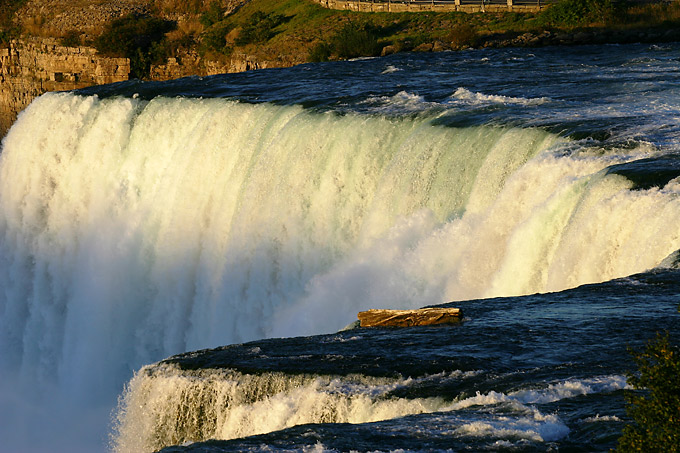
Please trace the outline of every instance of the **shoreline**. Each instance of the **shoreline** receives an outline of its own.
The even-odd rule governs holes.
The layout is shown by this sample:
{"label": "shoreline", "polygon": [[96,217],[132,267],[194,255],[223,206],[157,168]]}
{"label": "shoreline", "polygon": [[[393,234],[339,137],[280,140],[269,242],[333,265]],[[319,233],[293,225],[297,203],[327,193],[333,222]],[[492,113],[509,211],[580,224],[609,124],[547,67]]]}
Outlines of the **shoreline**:
{"label": "shoreline", "polygon": [[[535,48],[551,46],[567,46],[642,43],[646,44],[680,42],[680,29],[652,27],[626,30],[611,28],[589,29],[579,29],[571,31],[557,30],[559,31],[544,30],[540,32],[510,33],[492,35],[481,38],[481,42],[475,45],[456,47],[449,46],[438,40],[420,45],[408,51],[422,52],[435,51],[454,51],[470,49],[497,48]],[[386,45],[380,55],[384,56],[404,51],[397,51]]]}
{"label": "shoreline", "polygon": [[[552,26],[538,13],[386,12],[360,12],[329,9],[319,5],[319,0],[223,0],[218,12],[205,9],[183,14],[171,9],[152,11],[147,0],[132,0],[120,14],[132,14],[139,9],[148,17],[174,22],[177,29],[157,37],[156,43],[168,47],[164,58],[147,54],[147,72],[142,74],[142,80],[161,81],[190,76],[205,76],[270,68],[290,67],[310,62],[347,60],[365,56],[384,56],[404,52],[429,52],[492,48],[522,48],[600,44],[663,43],[680,41],[680,27],[676,27],[676,6],[667,6],[675,15],[668,18],[662,14],[664,6],[658,5],[639,11],[627,11],[630,17],[608,26],[585,25],[580,27]],[[33,0],[28,7],[15,11],[15,20],[24,30],[24,34],[5,44],[0,55],[0,133],[5,134],[18,115],[34,98],[48,91],[62,91],[137,78],[135,55],[107,54],[96,49],[94,25],[100,18],[99,34],[112,25],[109,8],[117,1],[104,3],[90,12],[85,22],[61,0]],[[39,20],[34,17],[39,4],[50,4],[54,9]],[[254,29],[264,36],[245,38]],[[209,21],[205,18],[213,12],[215,16]],[[269,25],[264,28],[254,18]],[[55,30],[63,30],[61,39]],[[41,21],[43,25],[36,29],[35,24]],[[341,49],[343,41],[351,43]]]}

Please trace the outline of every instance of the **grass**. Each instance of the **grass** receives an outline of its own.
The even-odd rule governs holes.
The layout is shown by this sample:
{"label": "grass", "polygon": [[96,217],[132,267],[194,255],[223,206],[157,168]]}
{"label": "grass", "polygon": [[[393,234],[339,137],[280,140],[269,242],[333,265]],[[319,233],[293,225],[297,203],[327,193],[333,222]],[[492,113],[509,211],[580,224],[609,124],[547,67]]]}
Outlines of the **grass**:
{"label": "grass", "polygon": [[[225,36],[230,33],[242,34],[253,17],[283,17],[269,28],[269,36],[256,42],[236,39],[234,43],[241,52],[262,57],[281,55],[304,55],[308,61],[319,61],[377,55],[386,45],[394,45],[399,49],[408,50],[424,42],[430,42],[434,39],[447,40],[456,25],[466,24],[465,32],[469,35],[472,28],[475,32],[502,27],[505,22],[517,23],[519,15],[510,13],[508,18],[494,14],[493,19],[497,20],[496,25],[491,22],[492,15],[455,13],[360,13],[325,9],[314,3],[304,0],[282,0],[275,2],[264,0],[253,0],[235,14],[211,25],[211,29],[215,30],[222,27],[217,33]],[[216,46],[208,46],[209,50],[218,52],[223,48],[221,39]],[[207,29],[206,33],[210,40],[214,40],[213,30]]]}
{"label": "grass", "polygon": [[[284,66],[309,61],[320,61],[379,55],[384,48],[389,46],[391,52],[412,50],[422,44],[442,43],[444,48],[460,49],[470,46],[480,46],[496,38],[512,37],[529,32],[538,34],[544,30],[565,31],[595,29],[680,28],[680,2],[630,5],[622,1],[604,0],[563,0],[539,13],[480,13],[440,12],[364,13],[326,9],[311,0],[252,0],[228,15],[218,0],[154,0],[157,14],[180,14],[183,18],[176,28],[162,30],[165,36],[155,35],[152,46],[147,43],[118,53],[145,60],[138,65],[137,76],[146,76],[149,62],[177,54],[181,50],[196,50],[208,59],[223,60],[236,53],[272,65]],[[26,0],[0,0],[0,40],[16,34],[17,30],[11,27],[11,17]],[[47,33],[37,17],[34,22],[28,21],[25,32],[39,35]],[[75,34],[61,37],[64,42],[77,43]],[[102,24],[103,34],[110,33],[111,24]],[[97,47],[106,46],[106,38],[99,40]]]}
{"label": "grass", "polygon": [[263,59],[280,56],[305,54],[307,61],[319,61],[377,55],[386,45],[398,50],[411,50],[420,44],[440,41],[455,49],[478,45],[495,36],[510,36],[546,30],[567,30],[609,27],[617,29],[653,27],[674,27],[680,25],[680,1],[669,5],[653,4],[632,7],[606,0],[563,0],[552,7],[539,13],[476,13],[472,14],[455,12],[437,13],[431,12],[369,13],[329,10],[307,0],[252,0],[238,12],[216,23],[212,27],[222,27],[221,34],[240,35],[253,17],[285,17],[271,26],[267,38],[258,40],[238,40],[226,44],[230,52],[236,50]]}
{"label": "grass", "polygon": [[677,0],[671,3],[661,3],[631,6],[627,9],[625,18],[623,20],[631,24],[658,24],[662,26],[676,26],[680,20],[680,1]]}

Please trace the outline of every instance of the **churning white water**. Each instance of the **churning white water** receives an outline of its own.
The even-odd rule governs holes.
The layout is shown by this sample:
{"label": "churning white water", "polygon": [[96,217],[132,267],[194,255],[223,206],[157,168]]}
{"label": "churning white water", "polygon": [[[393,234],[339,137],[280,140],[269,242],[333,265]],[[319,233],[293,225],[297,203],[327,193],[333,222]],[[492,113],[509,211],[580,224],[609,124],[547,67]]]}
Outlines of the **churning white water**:
{"label": "churning white water", "polygon": [[170,365],[146,368],[130,383],[131,390],[126,394],[125,410],[119,414],[120,424],[115,446],[119,452],[155,451],[168,445],[168,439],[175,439],[176,444],[188,439],[229,439],[270,432],[305,423],[362,423],[387,419],[411,414],[426,413],[441,410],[451,404],[440,398],[383,398],[386,392],[407,384],[409,380],[382,379],[359,376],[338,378],[270,373],[254,376],[226,370],[201,370],[194,373],[182,373]]}
{"label": "churning white water", "polygon": [[569,430],[556,414],[543,414],[531,406],[539,402],[554,401],[625,388],[624,376],[603,376],[588,380],[568,380],[540,389],[503,394],[492,391],[451,402],[439,397],[409,399],[389,396],[390,391],[432,379],[464,380],[470,373],[457,372],[442,376],[407,379],[374,378],[363,376],[327,377],[270,373],[247,375],[228,370],[200,370],[193,372],[181,371],[171,365],[163,364],[143,368],[131,381],[119,414],[118,435],[114,447],[117,452],[155,451],[173,444],[181,444],[187,440],[230,439],[277,431],[296,425],[311,423],[365,423],[424,413],[460,411],[472,407],[497,407],[506,415],[494,421],[468,422],[453,427],[450,420],[441,423],[442,429],[453,430],[458,437],[503,435],[540,442],[556,440],[568,435]]}
{"label": "churning white water", "polygon": [[621,176],[603,174],[606,166],[653,154],[653,148],[603,150],[569,142],[541,129],[483,126],[460,128],[438,126],[427,118],[392,118],[354,114],[313,113],[300,107],[244,104],[220,99],[157,98],[151,101],[125,98],[101,99],[62,93],[43,95],[23,113],[4,141],[0,167],[0,354],[2,401],[31,417],[33,408],[18,409],[27,399],[12,400],[13,384],[19,381],[35,395],[35,405],[54,404],[82,413],[82,407],[105,408],[139,366],[179,352],[266,337],[328,332],[348,324],[359,309],[416,307],[450,300],[557,290],[651,269],[680,247],[680,184],[672,183],[661,189],[630,191],[631,183]]}

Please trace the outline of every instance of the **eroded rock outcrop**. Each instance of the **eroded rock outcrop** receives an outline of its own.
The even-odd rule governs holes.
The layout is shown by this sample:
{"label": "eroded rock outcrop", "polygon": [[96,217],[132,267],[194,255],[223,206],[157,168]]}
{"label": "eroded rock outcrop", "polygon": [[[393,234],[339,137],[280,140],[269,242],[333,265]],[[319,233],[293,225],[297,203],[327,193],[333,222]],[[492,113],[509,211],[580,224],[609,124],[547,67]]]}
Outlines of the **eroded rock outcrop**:
{"label": "eroded rock outcrop", "polygon": [[45,92],[68,90],[99,84],[128,80],[130,71],[129,59],[98,56],[95,49],[87,47],[67,47],[59,45],[55,39],[47,38],[27,38],[11,41],[8,46],[0,49],[0,127],[5,131],[15,119],[17,114],[36,97]]}
{"label": "eroded rock outcrop", "polygon": [[[173,0],[112,0],[93,2],[85,6],[71,0],[28,0],[16,14],[15,22],[28,34],[14,40],[0,48],[0,135],[4,135],[19,113],[36,97],[48,91],[70,90],[100,84],[124,81],[130,79],[130,61],[126,58],[106,57],[97,53],[96,49],[86,46],[72,47],[61,45],[58,38],[69,32],[77,32],[82,43],[99,36],[103,24],[129,14],[157,14],[166,19],[177,21],[179,27],[197,21],[198,11],[213,0],[198,0],[190,3]],[[245,55],[234,55],[221,61],[211,61],[203,59],[195,52],[171,58],[163,64],[152,66],[149,77],[153,80],[166,80],[193,75],[199,76],[263,68],[271,65]],[[225,14],[236,10],[250,0],[217,0]]]}
{"label": "eroded rock outcrop", "polygon": [[[97,54],[96,49],[89,47],[68,47],[60,45],[55,38],[31,38],[15,39],[7,46],[0,49],[0,133],[4,135],[18,115],[33,99],[48,91],[65,91],[94,85],[118,82],[128,80],[130,76],[130,61],[126,58],[105,57]],[[234,54],[231,58],[220,61],[202,59],[197,53],[186,53],[176,58],[169,58],[164,64],[151,66],[150,79],[160,81],[195,75],[201,76],[265,68],[275,64],[256,59],[244,54]]]}

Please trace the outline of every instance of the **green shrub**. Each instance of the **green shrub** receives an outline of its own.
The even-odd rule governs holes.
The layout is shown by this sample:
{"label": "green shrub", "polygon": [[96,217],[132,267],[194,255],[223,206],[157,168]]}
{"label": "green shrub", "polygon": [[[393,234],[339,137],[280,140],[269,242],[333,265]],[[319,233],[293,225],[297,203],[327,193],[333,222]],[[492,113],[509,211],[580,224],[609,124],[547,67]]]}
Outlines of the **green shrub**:
{"label": "green shrub", "polygon": [[333,49],[333,53],[342,59],[359,57],[364,56],[376,56],[380,54],[382,46],[378,43],[378,34],[376,28],[368,24],[360,25],[350,22],[341,29],[331,40],[331,46]]}
{"label": "green shrub", "polygon": [[658,334],[656,338],[648,344],[645,351],[633,356],[638,368],[638,373],[628,375],[628,382],[638,391],[629,393],[626,398],[628,403],[627,411],[634,423],[625,426],[617,447],[618,452],[667,452],[671,453],[680,451],[680,347],[670,344],[668,334],[664,335]]}
{"label": "green shrub", "polygon": [[193,34],[180,34],[179,36],[164,40],[163,42],[168,42],[169,54],[176,55],[179,49],[190,50],[195,48],[197,43],[196,36]]}
{"label": "green shrub", "polygon": [[325,42],[320,42],[311,49],[308,61],[313,62],[321,62],[328,61],[332,53],[332,47],[329,43]]}
{"label": "green shrub", "polygon": [[549,25],[573,27],[592,24],[596,23],[605,24],[612,22],[617,14],[612,0],[560,0],[538,15],[538,22]]}
{"label": "green shrub", "polygon": [[200,18],[200,23],[205,27],[209,27],[223,20],[224,18],[224,11],[218,1],[212,1],[205,12],[203,12]]}
{"label": "green shrub", "polygon": [[215,24],[206,30],[201,36],[201,51],[205,53],[206,51],[224,54],[230,53],[231,47],[227,46],[226,39],[227,34],[233,29],[232,25],[221,22]]}
{"label": "green shrub", "polygon": [[27,0],[0,0],[0,43],[6,43],[20,34],[20,29],[13,22],[13,18],[17,10],[26,3]]}
{"label": "green shrub", "polygon": [[285,16],[272,13],[268,14],[261,11],[257,11],[250,16],[244,25],[235,43],[240,46],[265,42],[272,38],[275,34],[274,29],[285,21]]}
{"label": "green shrub", "polygon": [[0,44],[7,44],[15,35],[14,31],[4,29],[0,29]]}
{"label": "green shrub", "polygon": [[0,23],[5,25],[11,21],[15,13],[19,8],[25,4],[27,0],[0,0]]}
{"label": "green shrub", "polygon": [[126,57],[130,59],[132,77],[143,78],[147,76],[152,63],[158,63],[167,56],[168,47],[164,45],[166,33],[177,28],[175,22],[153,17],[135,14],[131,14],[115,20],[106,25],[103,32],[93,43],[99,52],[105,55],[112,56]]}
{"label": "green shrub", "polygon": [[60,45],[67,47],[77,47],[81,45],[81,36],[79,32],[74,30],[72,30],[65,33],[60,39]]}
{"label": "green shrub", "polygon": [[447,38],[454,48],[461,48],[474,46],[477,43],[478,39],[476,31],[474,27],[468,24],[457,24],[452,29]]}
{"label": "green shrub", "polygon": [[609,23],[615,18],[615,10],[611,0],[562,0],[552,5],[539,15],[538,22],[554,26],[567,26],[572,27],[597,23]]}
{"label": "green shrub", "polygon": [[[350,21],[342,28],[328,41],[322,41],[318,43],[311,49],[308,60],[311,62],[317,62],[328,61],[331,57],[341,59],[376,56],[381,54],[382,46],[378,40],[380,29],[368,24],[359,25]],[[399,44],[399,48],[404,47]]]}

